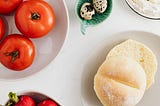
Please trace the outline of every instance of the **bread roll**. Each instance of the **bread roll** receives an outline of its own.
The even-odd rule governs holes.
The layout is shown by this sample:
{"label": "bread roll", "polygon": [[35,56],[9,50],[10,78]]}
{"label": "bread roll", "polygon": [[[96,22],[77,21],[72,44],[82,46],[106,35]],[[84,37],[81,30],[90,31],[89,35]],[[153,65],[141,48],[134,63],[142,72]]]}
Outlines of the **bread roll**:
{"label": "bread roll", "polygon": [[156,56],[154,54],[148,47],[141,43],[134,40],[129,39],[129,40],[126,41],[114,47],[109,53],[107,57],[108,58],[116,56],[122,56],[129,57],[137,61],[143,68],[146,74],[147,80],[147,84],[146,89],[147,89],[154,83],[154,79],[157,68],[157,63]]}
{"label": "bread roll", "polygon": [[121,57],[117,56],[119,57],[114,57],[110,58],[103,63],[100,67],[94,79],[94,89],[98,98],[104,106],[133,106],[137,104],[141,99],[143,96],[146,86],[146,77],[145,73],[143,69],[139,64],[139,63],[131,59],[125,57]]}

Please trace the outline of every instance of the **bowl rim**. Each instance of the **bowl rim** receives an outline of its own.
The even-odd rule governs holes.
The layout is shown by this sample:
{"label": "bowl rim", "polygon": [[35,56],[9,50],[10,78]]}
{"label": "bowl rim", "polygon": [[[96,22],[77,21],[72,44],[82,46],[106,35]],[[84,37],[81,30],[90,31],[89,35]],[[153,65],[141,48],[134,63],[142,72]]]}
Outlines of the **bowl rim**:
{"label": "bowl rim", "polygon": [[135,9],[134,8],[129,2],[128,0],[125,0],[127,4],[134,12],[143,17],[147,19],[156,20],[160,20],[160,17],[154,18],[155,17],[151,17],[147,15],[142,13]]}

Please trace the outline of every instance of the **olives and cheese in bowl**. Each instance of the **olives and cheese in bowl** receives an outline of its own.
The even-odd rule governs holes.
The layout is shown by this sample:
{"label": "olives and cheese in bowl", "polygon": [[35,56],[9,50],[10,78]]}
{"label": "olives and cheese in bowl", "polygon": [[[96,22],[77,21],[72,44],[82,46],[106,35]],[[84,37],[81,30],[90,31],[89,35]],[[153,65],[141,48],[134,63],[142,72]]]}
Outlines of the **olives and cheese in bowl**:
{"label": "olives and cheese in bowl", "polygon": [[79,0],[77,1],[76,12],[81,22],[81,30],[82,34],[85,34],[86,30],[87,27],[96,25],[102,22],[110,15],[112,8],[112,0]]}
{"label": "olives and cheese in bowl", "polygon": [[127,3],[134,11],[142,16],[147,17],[145,18],[156,19],[160,19],[160,0],[126,0]]}

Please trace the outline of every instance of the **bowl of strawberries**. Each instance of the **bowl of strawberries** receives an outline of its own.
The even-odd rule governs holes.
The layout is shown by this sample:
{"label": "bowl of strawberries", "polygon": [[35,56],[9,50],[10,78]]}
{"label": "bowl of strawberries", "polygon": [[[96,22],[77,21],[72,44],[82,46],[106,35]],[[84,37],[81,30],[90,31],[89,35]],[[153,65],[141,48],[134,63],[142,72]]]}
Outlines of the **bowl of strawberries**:
{"label": "bowl of strawberries", "polygon": [[19,93],[17,94],[13,92],[9,92],[8,96],[9,98],[9,99],[5,105],[6,106],[60,106],[60,104],[55,101],[55,100],[48,96],[44,94],[38,92],[32,91],[27,91],[29,92],[25,92]]}

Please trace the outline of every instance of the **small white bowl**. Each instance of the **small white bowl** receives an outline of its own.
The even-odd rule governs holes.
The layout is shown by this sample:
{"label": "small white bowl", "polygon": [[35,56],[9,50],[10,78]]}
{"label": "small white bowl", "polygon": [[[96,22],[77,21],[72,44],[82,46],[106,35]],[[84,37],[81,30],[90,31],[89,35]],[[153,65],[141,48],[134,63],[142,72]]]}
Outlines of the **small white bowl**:
{"label": "small white bowl", "polygon": [[[140,8],[136,7],[135,7],[132,0],[125,0],[128,5],[133,11],[139,15],[149,19],[158,20],[160,20],[160,15],[158,16],[152,14],[146,13],[138,9]],[[147,3],[147,0],[146,1]]]}
{"label": "small white bowl", "polygon": [[[13,80],[22,78],[33,75],[34,74],[40,71],[46,67],[49,63],[51,63],[57,55],[61,49],[65,40],[66,36],[68,32],[69,24],[69,18],[65,2],[63,1],[65,0],[44,0],[47,2],[51,5],[54,11],[56,19],[56,23],[52,31],[48,33],[49,34],[44,37],[35,39],[31,39],[33,42],[35,46],[36,50],[36,56],[34,60],[32,65],[28,68],[20,72],[13,71],[8,69],[0,64],[0,80]],[[7,36],[7,34],[20,33],[17,29],[15,25],[14,18],[14,14],[13,14],[3,17],[5,20],[6,26],[8,29],[6,33]]]}

